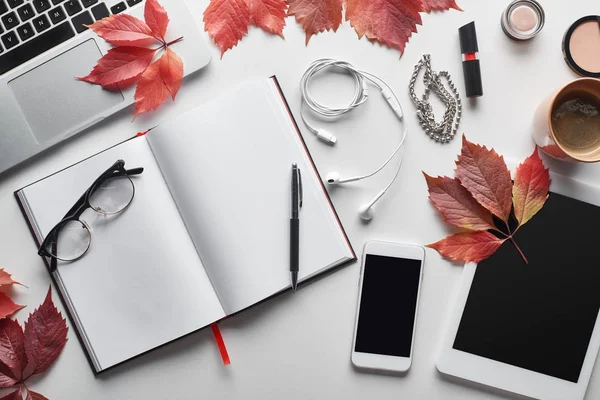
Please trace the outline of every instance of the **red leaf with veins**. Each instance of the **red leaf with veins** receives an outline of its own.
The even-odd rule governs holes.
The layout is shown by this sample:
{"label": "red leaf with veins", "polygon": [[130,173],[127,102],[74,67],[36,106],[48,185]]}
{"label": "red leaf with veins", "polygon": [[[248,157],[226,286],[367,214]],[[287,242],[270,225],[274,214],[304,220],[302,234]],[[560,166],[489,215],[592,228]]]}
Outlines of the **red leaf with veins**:
{"label": "red leaf with veins", "polygon": [[250,14],[251,21],[257,26],[268,32],[276,34],[283,38],[283,29],[285,25],[285,21],[287,6],[285,0],[247,0]]}
{"label": "red leaf with veins", "polygon": [[9,316],[13,314],[17,311],[25,307],[26,306],[16,304],[4,293],[0,292],[0,319]]}
{"label": "red leaf with veins", "polygon": [[141,76],[137,85],[135,95],[136,105],[135,116],[147,111],[154,110],[167,99],[167,97],[171,94],[163,78],[163,74],[162,70],[165,68],[162,64],[167,52],[160,59],[156,61],[147,68]]}
{"label": "red leaf with veins", "polygon": [[421,17],[419,13],[421,5],[420,0],[347,0],[346,20],[349,20],[351,25],[356,31],[359,37],[365,36],[371,41],[376,41],[382,44],[399,50],[401,54],[404,52],[405,45],[411,35],[417,32],[417,25],[422,23]]}
{"label": "red leaf with veins", "polygon": [[96,22],[88,27],[112,45],[117,45],[143,47],[148,45],[157,44],[157,40],[153,35],[152,31],[145,22],[137,18],[127,14],[120,14],[116,15],[112,15]]}
{"label": "red leaf with veins", "polygon": [[229,49],[233,48],[242,38],[248,31],[248,27],[250,23],[250,14],[248,6],[245,0],[212,0],[204,12],[204,17],[205,29],[221,50],[221,56]]}
{"label": "red leaf with veins", "polygon": [[145,8],[144,13],[144,18],[146,23],[152,32],[153,36],[158,39],[164,42],[167,29],[169,22],[169,18],[167,13],[165,9],[159,4],[157,0],[146,0]]}
{"label": "red leaf with veins", "polygon": [[297,22],[300,23],[306,33],[306,44],[312,35],[321,32],[329,30],[337,31],[342,21],[342,0],[288,0],[289,7],[287,15],[291,16],[295,16]]}
{"label": "red leaf with veins", "polygon": [[167,47],[166,51],[159,60],[160,64],[160,72],[163,81],[173,100],[174,100],[179,90],[183,76],[183,63],[180,57],[173,51]]}
{"label": "red leaf with veins", "polygon": [[1,400],[22,400],[21,388],[18,388],[17,390],[1,398],[0,399]]}
{"label": "red leaf with veins", "polygon": [[25,286],[19,282],[15,281],[12,279],[12,275],[8,273],[3,269],[0,268],[0,286],[4,286],[8,285],[17,284],[23,286]]}
{"label": "red leaf with veins", "polygon": [[487,258],[497,251],[500,246],[506,239],[499,239],[492,234],[486,231],[479,231],[475,232],[468,232],[458,233],[426,246],[437,250],[443,256],[452,260],[470,262],[478,262]]}
{"label": "red leaf with veins", "polygon": [[455,0],[421,0],[423,7],[423,11],[429,12],[434,11],[439,11],[448,10],[452,8],[461,11],[463,10],[456,4]]}
{"label": "red leaf with veins", "polygon": [[100,85],[107,89],[115,89],[117,85],[124,87],[136,80],[152,62],[156,49],[138,47],[120,46],[109,50],[98,62],[89,75],[77,79],[91,83]]}
{"label": "red leaf with veins", "polygon": [[25,350],[25,340],[22,328],[17,321],[9,319],[4,319],[0,321],[0,361],[8,367],[12,373],[11,377],[20,378],[28,362]]}
{"label": "red leaf with veins", "polygon": [[14,375],[8,366],[7,367],[4,363],[0,362],[0,388],[6,388],[11,387],[15,385],[19,382]]}
{"label": "red leaf with veins", "polygon": [[549,171],[544,165],[539,156],[537,146],[532,155],[517,167],[515,174],[514,183],[512,191],[513,195],[514,211],[515,216],[520,226],[528,222],[535,214],[541,210],[547,199],[550,185]]}
{"label": "red leaf with veins", "polygon": [[509,171],[503,158],[493,149],[488,150],[485,146],[482,146],[469,142],[463,134],[463,140],[461,153],[458,157],[456,175],[463,185],[473,196],[480,204],[489,210],[507,224],[512,206],[512,183]]}
{"label": "red leaf with veins", "polygon": [[26,400],[48,400],[46,397],[38,393],[34,392],[30,390],[27,390]]}
{"label": "red leaf with veins", "polygon": [[484,230],[495,229],[491,213],[477,202],[469,192],[463,187],[457,178],[441,177],[434,178],[424,173],[429,192],[429,198],[437,209],[442,215],[446,222],[461,228],[472,230]]}
{"label": "red leaf with veins", "polygon": [[57,358],[66,344],[67,339],[66,335],[68,330],[65,320],[52,302],[52,291],[50,287],[44,302],[40,307],[30,314],[29,318],[25,323],[24,338],[25,336],[25,350],[30,363],[33,367],[33,374],[37,374],[43,372],[48,369]]}

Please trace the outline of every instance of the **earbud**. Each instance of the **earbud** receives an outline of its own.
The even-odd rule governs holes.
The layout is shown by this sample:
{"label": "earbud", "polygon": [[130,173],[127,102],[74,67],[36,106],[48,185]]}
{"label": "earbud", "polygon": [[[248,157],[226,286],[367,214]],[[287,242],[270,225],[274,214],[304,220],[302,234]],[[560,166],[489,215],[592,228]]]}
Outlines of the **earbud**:
{"label": "earbud", "polygon": [[327,175],[326,179],[328,184],[331,185],[335,185],[340,184],[347,183],[360,180],[364,178],[365,177],[353,177],[344,179],[340,179],[340,174],[336,172],[332,172]]}
{"label": "earbud", "polygon": [[373,203],[367,203],[369,204],[365,204],[359,208],[359,214],[360,218],[366,221],[368,221],[372,219],[374,215],[374,212]]}

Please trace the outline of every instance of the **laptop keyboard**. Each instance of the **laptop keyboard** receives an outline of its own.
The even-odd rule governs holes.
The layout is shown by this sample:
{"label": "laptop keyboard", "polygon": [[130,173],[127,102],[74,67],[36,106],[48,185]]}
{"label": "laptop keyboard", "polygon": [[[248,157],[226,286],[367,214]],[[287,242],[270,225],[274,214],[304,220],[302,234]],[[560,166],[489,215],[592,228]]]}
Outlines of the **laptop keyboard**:
{"label": "laptop keyboard", "polygon": [[130,7],[142,2],[144,0],[128,0],[120,2],[111,7],[110,11],[105,3],[99,0],[0,0],[0,75],[5,73],[77,35],[87,30],[85,26],[113,14],[118,14]]}

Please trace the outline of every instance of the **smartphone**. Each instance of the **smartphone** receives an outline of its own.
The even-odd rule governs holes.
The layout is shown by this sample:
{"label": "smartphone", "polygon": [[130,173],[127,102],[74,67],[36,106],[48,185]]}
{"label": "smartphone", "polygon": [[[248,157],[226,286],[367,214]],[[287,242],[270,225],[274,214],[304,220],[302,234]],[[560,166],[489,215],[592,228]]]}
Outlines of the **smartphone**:
{"label": "smartphone", "polygon": [[379,370],[405,372],[411,367],[418,304],[425,254],[424,248],[416,245],[377,241],[370,241],[365,244],[362,262],[354,337],[351,358],[353,364],[358,367]]}

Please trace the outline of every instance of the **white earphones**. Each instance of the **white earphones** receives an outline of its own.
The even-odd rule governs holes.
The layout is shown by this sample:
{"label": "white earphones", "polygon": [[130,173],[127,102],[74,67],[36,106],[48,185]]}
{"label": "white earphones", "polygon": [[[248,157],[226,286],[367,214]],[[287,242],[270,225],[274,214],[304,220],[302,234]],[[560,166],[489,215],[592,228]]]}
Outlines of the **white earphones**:
{"label": "white earphones", "polygon": [[[386,161],[377,169],[373,172],[362,176],[351,177],[342,179],[338,172],[332,172],[327,175],[326,180],[329,185],[335,185],[359,181],[375,175],[388,165],[404,144],[407,134],[407,126],[403,118],[403,112],[400,102],[389,86],[383,80],[372,74],[357,69],[347,62],[330,59],[318,59],[312,63],[301,78],[300,87],[302,98],[302,104],[307,104],[312,111],[326,117],[338,117],[352,110],[367,101],[368,97],[367,81],[377,86],[385,99],[403,125],[402,134],[399,144]],[[308,82],[314,74],[328,67],[336,67],[344,69],[353,77],[355,84],[355,91],[353,100],[346,108],[330,108],[319,103],[312,98],[308,90]],[[372,201],[363,205],[359,209],[359,216],[364,220],[371,220],[374,215],[374,204],[382,197],[395,181],[399,173],[402,163],[402,155],[393,179],[382,191],[378,193]],[[303,108],[301,108],[301,117],[306,127],[321,140],[331,145],[337,143],[337,137],[323,129],[317,129],[310,125],[304,117]]]}

